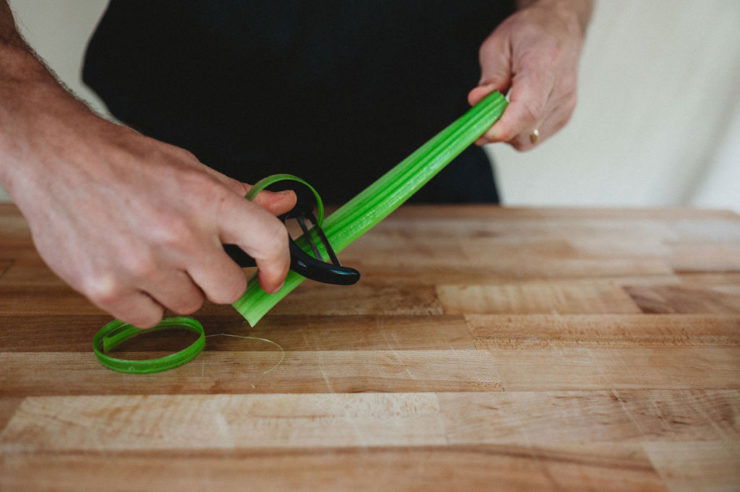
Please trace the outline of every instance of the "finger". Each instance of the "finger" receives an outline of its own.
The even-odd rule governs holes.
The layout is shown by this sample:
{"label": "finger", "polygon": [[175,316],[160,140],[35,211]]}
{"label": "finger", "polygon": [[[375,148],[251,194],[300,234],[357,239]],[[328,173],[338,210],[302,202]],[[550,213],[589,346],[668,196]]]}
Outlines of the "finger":
{"label": "finger", "polygon": [[555,87],[547,102],[547,107],[544,112],[545,116],[536,126],[538,133],[537,137],[533,138],[534,128],[531,132],[525,133],[521,133],[512,140],[508,142],[516,149],[520,151],[526,151],[538,146],[562,129],[567,124],[571,117],[575,108],[576,100],[575,96],[573,92],[567,92],[557,95],[555,95],[561,92],[559,88]]}
{"label": "finger", "polygon": [[471,90],[468,96],[468,101],[471,106],[475,105],[489,94],[494,91],[499,91],[505,94],[508,88],[507,82],[502,83],[491,83],[478,86]]}
{"label": "finger", "polygon": [[200,168],[223,184],[234,193],[244,197],[249,190],[250,186],[215,170],[202,163],[198,162],[198,167]]}
{"label": "finger", "polygon": [[565,110],[556,110],[548,115],[542,123],[538,126],[539,136],[534,143],[529,135],[519,135],[510,143],[514,148],[520,151],[527,151],[539,145],[555,134],[565,126],[570,118],[570,112]]}
{"label": "finger", "polygon": [[[275,215],[280,215],[291,210],[295,205],[297,198],[294,192],[290,190],[275,192],[267,190],[262,190],[253,201],[270,212]],[[251,190],[252,185],[238,181],[217,171],[202,163],[198,162],[197,165],[210,175],[214,177],[234,193],[243,197]]]}
{"label": "finger", "polygon": [[495,33],[483,43],[479,52],[479,61],[481,68],[481,77],[479,81],[478,86],[471,90],[468,96],[468,102],[473,106],[490,93],[496,90],[505,93],[511,84],[511,80],[512,74],[507,37],[498,35]]}
{"label": "finger", "polygon": [[280,215],[286,213],[294,208],[297,200],[296,194],[291,190],[287,190],[275,192],[264,190],[257,194],[253,201],[255,203],[274,215]]}
{"label": "finger", "polygon": [[259,270],[259,277],[262,288],[268,292],[275,292],[281,287],[290,265],[290,259],[288,249],[288,234],[283,224],[274,216],[259,206],[253,203],[234,196],[233,200],[225,200],[220,219],[219,230],[222,243],[227,244],[236,244],[244,251],[255,259]]}
{"label": "finger", "polygon": [[188,267],[188,274],[199,287],[210,301],[219,304],[232,304],[242,296],[247,286],[246,278],[242,269],[226,255],[218,243],[211,253],[201,259],[203,260]]}
{"label": "finger", "polygon": [[[274,215],[281,215],[291,210],[296,204],[297,198],[296,194],[291,190],[278,191],[262,190],[257,195],[252,201]],[[245,197],[247,193],[251,190],[252,185],[235,180],[225,175],[221,175],[220,180],[233,192],[241,197]]]}
{"label": "finger", "polygon": [[510,95],[510,102],[500,120],[482,136],[488,142],[511,142],[520,136],[528,136],[547,117],[546,109],[553,86],[551,77],[536,76],[529,73],[524,73],[514,78]]}
{"label": "finger", "polygon": [[173,271],[164,271],[155,278],[148,281],[146,285],[142,286],[142,289],[155,299],[158,303],[176,313],[181,314],[190,314],[200,309],[204,301],[204,294],[193,281],[186,272],[179,270]]}
{"label": "finger", "polygon": [[106,311],[116,318],[139,328],[150,328],[155,326],[162,319],[165,308],[144,292],[133,290],[113,296],[90,296],[92,302],[102,309]]}

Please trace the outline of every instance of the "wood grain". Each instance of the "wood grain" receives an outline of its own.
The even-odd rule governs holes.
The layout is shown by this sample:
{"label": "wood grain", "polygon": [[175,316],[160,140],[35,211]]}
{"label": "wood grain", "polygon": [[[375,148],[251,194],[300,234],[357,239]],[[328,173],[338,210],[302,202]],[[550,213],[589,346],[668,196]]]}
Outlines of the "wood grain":
{"label": "wood grain", "polygon": [[[588,444],[570,447],[539,449],[516,446],[482,445],[467,446],[303,448],[288,450],[212,450],[179,452],[175,450],[91,453],[85,452],[10,454],[5,459],[7,472],[2,479],[9,489],[89,490],[100,486],[100,477],[105,477],[105,483],[122,485],[109,490],[147,491],[155,484],[165,483],[173,488],[183,489],[242,491],[246,488],[258,490],[429,490],[554,490],[575,489],[618,491],[661,491],[666,489],[648,457],[639,446],[610,444],[606,446]],[[734,478],[729,473],[722,484]]]}
{"label": "wood grain", "polygon": [[[306,282],[255,327],[250,329],[231,307],[207,304],[197,315],[209,335],[230,334],[269,338],[285,349],[285,361],[270,372],[282,355],[272,343],[217,336],[207,338],[207,350],[190,364],[162,374],[139,376],[118,374],[100,367],[90,349],[91,335],[110,318],[50,273],[34,249],[25,223],[11,204],[0,209],[0,490],[74,490],[99,488],[104,476],[106,489],[287,490],[486,490],[740,490],[740,217],[730,212],[685,209],[633,210],[506,209],[484,206],[404,207],[343,253],[343,261],[362,270],[363,282],[349,289]],[[172,352],[190,342],[188,334],[167,331],[142,337],[121,346],[125,356],[145,358]]]}
{"label": "wood grain", "polygon": [[740,446],[736,440],[731,441],[708,441],[674,443],[658,442],[646,442],[644,447],[656,470],[670,489],[678,491],[703,490],[725,490],[730,491],[737,490],[740,482]]}
{"label": "wood grain", "polygon": [[596,313],[611,314],[615,313],[630,314],[639,313],[640,309],[625,290],[611,283],[590,281],[579,284],[557,283],[532,283],[509,285],[484,285],[480,286],[460,285],[439,285],[437,292],[446,313],[451,314],[521,313],[526,314],[552,313],[565,314],[579,314]]}

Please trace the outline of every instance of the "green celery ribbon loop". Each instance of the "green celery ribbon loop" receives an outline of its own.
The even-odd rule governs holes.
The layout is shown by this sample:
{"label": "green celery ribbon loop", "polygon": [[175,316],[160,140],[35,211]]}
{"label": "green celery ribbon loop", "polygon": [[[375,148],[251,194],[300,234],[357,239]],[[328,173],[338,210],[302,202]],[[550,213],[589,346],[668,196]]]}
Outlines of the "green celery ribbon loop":
{"label": "green celery ribbon loop", "polygon": [[[93,350],[98,360],[104,367],[119,372],[133,374],[150,374],[169,370],[191,361],[201,353],[205,346],[205,334],[201,323],[191,317],[171,317],[163,320],[153,328],[147,329],[141,329],[119,320],[114,320],[108,323],[99,330],[93,338]],[[122,343],[137,336],[158,331],[180,329],[194,332],[199,335],[195,342],[180,351],[160,358],[147,360],[130,360],[113,357],[107,354]]]}
{"label": "green celery ribbon loop", "polygon": [[246,199],[251,201],[262,191],[273,184],[283,181],[292,181],[300,183],[306,186],[313,194],[316,200],[317,206],[317,214],[316,216],[318,225],[321,226],[324,218],[324,206],[323,201],[316,189],[310,184],[301,178],[290,174],[275,174],[266,177],[256,182],[245,196]]}

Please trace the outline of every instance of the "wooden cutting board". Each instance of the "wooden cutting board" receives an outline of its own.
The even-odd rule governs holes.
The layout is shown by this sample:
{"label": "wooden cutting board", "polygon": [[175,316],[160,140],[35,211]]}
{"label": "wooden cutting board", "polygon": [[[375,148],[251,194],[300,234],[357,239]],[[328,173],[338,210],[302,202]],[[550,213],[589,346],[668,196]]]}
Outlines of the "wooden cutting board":
{"label": "wooden cutting board", "polygon": [[[148,376],[121,375],[100,367],[91,353],[91,336],[109,318],[53,276],[34,251],[26,224],[12,205],[1,205],[0,218],[0,490],[99,488],[109,490],[201,489],[205,490],[284,489],[447,489],[740,490],[740,216],[726,211],[506,209],[484,206],[404,207],[341,255],[345,263],[363,271],[362,283],[348,289],[306,282],[252,330],[230,306],[207,305],[198,315],[209,334],[226,333],[270,338],[286,350],[284,363],[267,373],[280,356],[272,344],[227,337],[209,337],[206,350],[196,361],[170,372]],[[151,355],[183,345],[184,339],[171,334],[140,340],[128,350]]]}

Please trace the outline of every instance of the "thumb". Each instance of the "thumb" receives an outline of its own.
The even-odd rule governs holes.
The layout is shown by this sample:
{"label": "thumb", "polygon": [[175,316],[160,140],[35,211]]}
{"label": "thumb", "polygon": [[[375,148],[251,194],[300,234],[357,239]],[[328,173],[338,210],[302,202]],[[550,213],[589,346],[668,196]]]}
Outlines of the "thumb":
{"label": "thumb", "polygon": [[[253,201],[253,202],[274,215],[281,215],[291,210],[295,206],[297,199],[295,192],[287,190],[276,192],[264,190],[257,194]],[[247,192],[251,189],[252,185],[244,184]]]}
{"label": "thumb", "polygon": [[469,92],[468,97],[468,102],[473,106],[490,93],[497,90],[505,94],[510,87],[512,78],[510,58],[508,55],[509,51],[505,45],[505,43],[498,40],[495,32],[482,45],[479,52],[479,61],[481,69],[481,76],[478,85]]}

